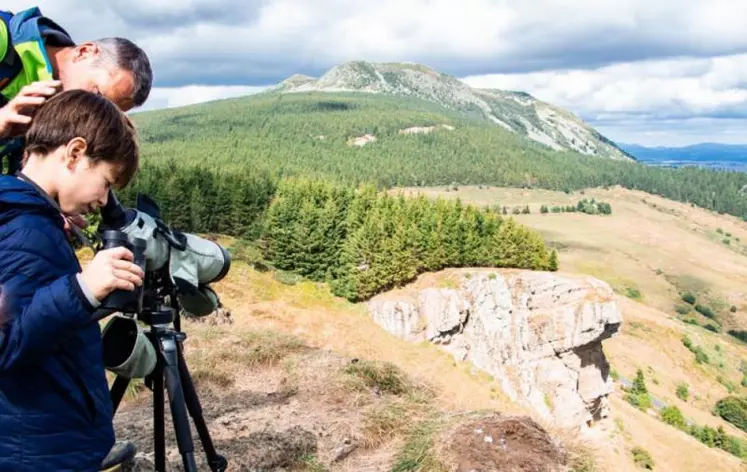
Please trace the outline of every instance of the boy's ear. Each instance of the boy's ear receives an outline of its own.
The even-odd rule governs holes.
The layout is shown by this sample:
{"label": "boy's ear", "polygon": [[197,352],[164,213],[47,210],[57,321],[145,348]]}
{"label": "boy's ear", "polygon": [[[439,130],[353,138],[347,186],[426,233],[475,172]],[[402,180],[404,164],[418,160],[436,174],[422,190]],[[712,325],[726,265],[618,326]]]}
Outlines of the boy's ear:
{"label": "boy's ear", "polygon": [[82,43],[75,47],[74,52],[72,58],[73,62],[77,62],[83,60],[92,59],[98,56],[100,51],[98,45],[94,42],[88,41]]}
{"label": "boy's ear", "polygon": [[65,163],[69,170],[73,170],[77,164],[85,158],[87,149],[87,143],[85,139],[81,137],[76,137],[69,141],[65,148]]}

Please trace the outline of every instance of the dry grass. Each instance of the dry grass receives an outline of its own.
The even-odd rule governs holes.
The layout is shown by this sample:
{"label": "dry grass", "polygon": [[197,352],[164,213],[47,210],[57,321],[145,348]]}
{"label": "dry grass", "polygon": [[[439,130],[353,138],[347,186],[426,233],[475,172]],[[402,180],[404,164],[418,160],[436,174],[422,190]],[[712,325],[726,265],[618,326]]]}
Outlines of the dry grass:
{"label": "dry grass", "polygon": [[[738,370],[747,353],[744,345],[725,334],[717,335],[677,320],[674,309],[683,291],[691,291],[711,307],[721,309],[718,315],[726,330],[732,328],[743,329],[747,321],[741,313],[747,300],[747,259],[741,249],[747,239],[747,224],[736,219],[642,193],[617,188],[609,190],[596,189],[573,195],[540,190],[462,188],[458,191],[446,192],[441,189],[409,189],[408,193],[421,192],[431,197],[460,198],[464,202],[485,205],[530,206],[532,214],[514,216],[518,221],[540,232],[560,253],[561,271],[594,276],[609,283],[618,294],[625,321],[620,334],[604,343],[604,350],[614,370],[632,381],[638,367],[645,371],[649,391],[656,397],[679,407],[685,416],[699,424],[723,427],[730,434],[744,437],[743,433],[710,413],[715,402],[729,393],[723,383],[740,384],[742,375]],[[637,470],[629,452],[635,444],[643,444],[652,455],[658,470],[698,471],[707,470],[740,470],[742,466],[738,459],[722,451],[708,448],[689,436],[627,405],[617,389],[613,396],[613,420],[605,421],[582,437],[596,459],[599,470]],[[611,203],[613,215],[595,216],[580,214],[539,214],[539,205],[571,205],[584,198],[592,198]],[[681,343],[684,333],[705,350],[712,361],[707,365],[696,364],[692,353]],[[680,382],[690,385],[690,398],[686,403],[676,397],[676,387]],[[720,241],[729,232],[733,243],[726,245]],[[573,437],[558,433],[565,443],[573,443]],[[641,294],[639,302],[630,299],[635,289]],[[739,308],[735,316],[727,308],[733,304]],[[708,319],[699,315],[689,315],[704,323]],[[624,424],[624,432],[619,431],[617,424]]]}
{"label": "dry grass", "polygon": [[[430,197],[456,198],[479,205],[530,205],[533,214],[513,216],[520,222],[540,232],[560,254],[561,270],[591,275],[607,281],[623,295],[627,287],[639,288],[647,304],[667,313],[673,313],[673,307],[679,298],[679,287],[673,282],[682,277],[693,277],[702,282],[704,288],[710,288],[712,297],[722,299],[727,306],[741,307],[747,303],[747,295],[743,289],[747,282],[747,257],[742,252],[747,251],[747,224],[737,219],[643,193],[616,188],[610,190],[596,189],[571,195],[543,190],[499,189],[482,189],[463,187],[458,191],[446,192],[442,189],[403,189],[407,194],[422,193]],[[611,203],[613,212],[611,217],[578,214],[539,214],[540,205],[573,204],[585,197]],[[743,326],[747,321],[724,312],[724,320],[731,326]],[[728,246],[713,236],[720,228],[723,233],[729,233],[733,242]]]}
{"label": "dry grass", "polygon": [[[498,382],[432,345],[407,343],[384,331],[369,318],[364,305],[355,305],[332,296],[324,285],[308,282],[286,285],[269,273],[259,273],[242,261],[235,261],[228,277],[215,286],[235,323],[227,328],[187,324],[186,357],[200,389],[255,391],[292,391],[299,402],[285,410],[251,411],[243,413],[249,426],[277,422],[328,425],[319,458],[306,458],[307,471],[329,459],[329,451],[341,437],[358,438],[370,448],[333,470],[438,470],[437,438],[443,413],[434,413],[430,405],[445,411],[497,410],[506,413],[528,413],[501,394]],[[620,298],[626,322],[620,335],[603,344],[613,368],[631,380],[638,367],[654,369],[647,386],[654,395],[680,407],[684,414],[700,424],[723,425],[730,434],[742,434],[710,413],[711,406],[727,392],[717,379],[719,375],[739,384],[738,364],[747,356],[746,347],[724,336],[717,336],[674,319],[673,307],[685,286],[739,308],[747,307],[743,286],[747,283],[747,257],[716,239],[717,227],[747,242],[747,226],[740,221],[637,192],[616,189],[588,191],[585,195],[567,195],[554,192],[463,188],[458,192],[430,191],[429,195],[453,197],[482,204],[530,205],[534,214],[517,216],[519,221],[540,231],[560,253],[562,271],[606,279],[621,295],[634,288],[641,292],[643,304]],[[575,470],[636,470],[629,451],[636,444],[644,444],[656,463],[656,470],[740,470],[739,460],[722,451],[707,448],[689,436],[627,405],[616,392],[612,397],[613,417],[580,437],[557,434],[578,459]],[[573,214],[537,215],[540,204],[572,204],[587,196],[612,203],[612,217]],[[680,340],[684,332],[725,365],[698,366]],[[691,398],[686,403],[675,397],[677,383],[690,384]],[[425,276],[417,283],[451,284],[450,280]],[[732,326],[744,326],[739,312],[725,321]],[[351,365],[349,358],[368,359]],[[597,469],[590,464],[589,455],[595,458]]]}

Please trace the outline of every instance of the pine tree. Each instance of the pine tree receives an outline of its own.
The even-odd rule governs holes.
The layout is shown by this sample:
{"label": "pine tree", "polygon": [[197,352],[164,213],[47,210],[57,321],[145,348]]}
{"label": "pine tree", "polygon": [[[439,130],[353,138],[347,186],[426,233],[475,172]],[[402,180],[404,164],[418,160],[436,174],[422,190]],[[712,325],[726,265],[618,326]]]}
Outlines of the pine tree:
{"label": "pine tree", "polygon": [[553,249],[550,255],[549,264],[548,268],[549,270],[554,272],[558,270],[558,255],[557,250]]}
{"label": "pine tree", "polygon": [[646,385],[644,375],[641,369],[637,369],[636,377],[635,378],[631,389],[631,393],[636,394],[646,394],[648,393]]}

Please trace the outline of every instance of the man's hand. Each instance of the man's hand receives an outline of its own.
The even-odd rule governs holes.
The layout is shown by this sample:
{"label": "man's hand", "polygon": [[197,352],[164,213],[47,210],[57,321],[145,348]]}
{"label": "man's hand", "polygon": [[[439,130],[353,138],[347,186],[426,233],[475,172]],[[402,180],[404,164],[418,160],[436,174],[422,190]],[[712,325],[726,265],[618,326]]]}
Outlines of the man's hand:
{"label": "man's hand", "polygon": [[141,268],[133,262],[133,253],[123,246],[99,251],[92,260],[82,272],[80,277],[97,300],[101,301],[113,291],[119,289],[134,291],[136,286],[141,286],[144,274]]}
{"label": "man's hand", "polygon": [[0,109],[0,138],[10,138],[23,135],[30,125],[34,111],[50,97],[57,93],[61,87],[61,83],[58,79],[49,81],[41,81],[32,83],[22,88],[16,96]]}

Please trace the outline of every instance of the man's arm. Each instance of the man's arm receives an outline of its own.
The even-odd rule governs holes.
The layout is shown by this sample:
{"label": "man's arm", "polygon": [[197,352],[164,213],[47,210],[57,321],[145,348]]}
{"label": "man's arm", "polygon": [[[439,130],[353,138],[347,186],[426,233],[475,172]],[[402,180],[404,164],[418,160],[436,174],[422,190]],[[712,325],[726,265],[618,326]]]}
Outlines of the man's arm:
{"label": "man's arm", "polygon": [[55,257],[49,238],[40,231],[22,229],[0,241],[0,252],[3,256],[2,283],[3,287],[2,304],[0,315],[0,373],[52,353],[63,340],[91,321],[94,309],[86,297],[75,274],[62,276],[44,286],[40,286],[38,281],[51,271],[56,270],[50,259]]}

